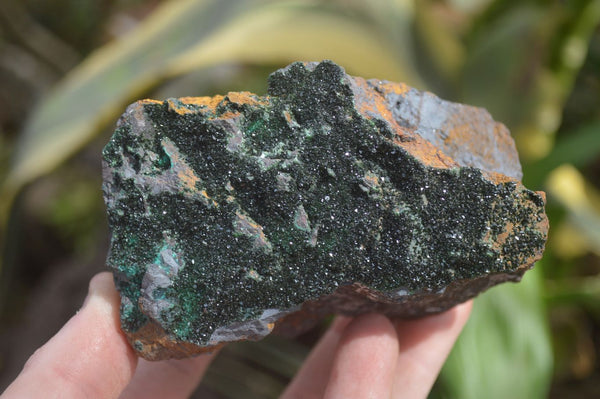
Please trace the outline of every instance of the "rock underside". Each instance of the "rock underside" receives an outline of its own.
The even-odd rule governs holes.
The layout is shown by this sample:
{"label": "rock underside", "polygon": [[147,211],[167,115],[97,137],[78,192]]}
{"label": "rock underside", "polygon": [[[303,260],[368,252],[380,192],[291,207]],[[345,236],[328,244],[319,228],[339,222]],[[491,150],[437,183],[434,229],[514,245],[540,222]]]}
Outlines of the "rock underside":
{"label": "rock underside", "polygon": [[267,97],[244,92],[220,96],[138,101],[128,108],[104,151],[104,191],[112,237],[107,263],[113,271],[121,299],[121,325],[136,351],[146,359],[178,358],[209,351],[228,342],[259,339],[274,331],[298,332],[328,313],[357,314],[376,311],[392,317],[416,317],[441,312],[496,284],[519,279],[542,255],[548,229],[543,193],[530,191],[520,183],[521,170],[514,144],[506,128],[482,109],[449,102],[401,84],[351,77],[332,61],[317,63],[295,63],[270,75]]}

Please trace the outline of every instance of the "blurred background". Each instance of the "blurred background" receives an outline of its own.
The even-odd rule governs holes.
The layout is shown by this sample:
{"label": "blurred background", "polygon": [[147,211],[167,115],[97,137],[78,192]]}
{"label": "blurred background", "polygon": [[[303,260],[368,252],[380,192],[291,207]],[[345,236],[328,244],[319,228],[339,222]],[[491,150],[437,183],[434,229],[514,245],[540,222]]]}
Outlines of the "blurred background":
{"label": "blurred background", "polygon": [[[28,356],[58,330],[82,303],[90,277],[104,268],[108,236],[101,190],[100,153],[125,105],[143,97],[158,98],[215,94],[245,89],[264,95],[268,73],[295,60],[333,59],[353,75],[405,82],[417,88],[434,92],[443,98],[485,107],[511,130],[519,148],[527,188],[547,191],[551,234],[544,257],[520,284],[503,284],[478,297],[471,318],[435,386],[430,398],[600,398],[600,28],[600,0],[308,0],[284,1],[262,0],[4,0],[0,1],[0,341],[0,392],[17,375]],[[325,323],[294,340],[272,337],[259,343],[230,345],[219,355],[195,397],[213,398],[277,398],[325,327]]]}

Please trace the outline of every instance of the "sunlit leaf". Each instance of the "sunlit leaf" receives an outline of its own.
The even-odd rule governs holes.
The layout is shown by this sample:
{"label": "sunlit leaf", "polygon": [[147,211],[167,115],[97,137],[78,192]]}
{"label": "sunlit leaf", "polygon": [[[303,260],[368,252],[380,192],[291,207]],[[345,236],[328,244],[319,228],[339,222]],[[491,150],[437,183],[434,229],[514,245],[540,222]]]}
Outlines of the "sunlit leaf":
{"label": "sunlit leaf", "polygon": [[557,141],[553,149],[544,159],[540,160],[535,163],[528,166],[527,174],[524,177],[524,181],[528,187],[539,189],[548,173],[562,164],[568,163],[578,168],[584,167],[600,155],[600,122],[594,122],[581,127],[577,130],[564,135],[561,139]]}
{"label": "sunlit leaf", "polygon": [[470,13],[479,11],[490,4],[494,0],[448,0],[448,3],[454,8],[463,12]]}
{"label": "sunlit leaf", "polygon": [[125,105],[166,78],[200,68],[226,62],[259,63],[287,63],[294,60],[310,60],[331,59],[347,67],[348,72],[373,77],[405,81],[418,86],[422,86],[408,56],[410,38],[405,37],[403,42],[390,42],[376,27],[361,20],[338,12],[318,2],[293,1],[283,2],[259,0],[241,1],[224,0],[202,1],[183,0],[169,2],[160,7],[136,31],[121,41],[107,45],[96,52],[64,80],[33,114],[18,142],[11,170],[5,188],[5,192],[18,190],[22,185],[49,171],[91,139],[98,130],[122,111]]}
{"label": "sunlit leaf", "polygon": [[552,305],[573,304],[583,305],[587,308],[600,313],[600,276],[594,276],[580,277],[560,280],[560,283],[552,282],[547,283],[546,296],[547,301]]}
{"label": "sunlit leaf", "polygon": [[[536,26],[544,16],[543,11],[525,3],[511,9],[485,28],[473,41],[469,46],[463,78],[463,101],[485,107],[491,112],[495,119],[499,120],[511,127],[518,126],[527,110],[531,108],[533,86],[534,82],[522,75],[527,71],[534,77],[540,69],[539,56],[533,53],[531,47],[534,43],[538,43],[540,39],[534,35]],[[519,93],[520,97],[515,96]]]}
{"label": "sunlit leaf", "polygon": [[580,230],[577,225],[573,223],[569,218],[557,224],[555,223],[552,228],[552,233],[549,238],[548,247],[552,248],[552,252],[561,259],[571,259],[585,255],[593,245],[588,242],[587,238]]}
{"label": "sunlit leaf", "polygon": [[565,164],[555,169],[549,174],[547,182],[548,191],[552,198],[560,202],[566,209],[570,220],[578,229],[579,233],[585,236],[589,250],[600,254],[600,213],[594,203],[594,198],[598,198],[598,194],[594,194],[594,188],[587,185],[584,178],[578,170],[571,165]]}
{"label": "sunlit leaf", "polygon": [[443,393],[442,397],[466,399],[503,399],[507,398],[524,399],[546,398],[552,371],[552,355],[549,329],[541,296],[541,274],[539,270],[534,270],[527,273],[519,284],[504,284],[494,288],[478,297],[475,301],[471,317],[446,363],[440,377],[440,389]]}
{"label": "sunlit leaf", "polygon": [[424,58],[421,67],[431,71],[432,75],[431,81],[442,90],[444,86],[451,87],[456,91],[459,75],[464,63],[465,55],[465,49],[457,30],[453,29],[450,22],[453,18],[448,8],[443,7],[439,2],[427,1],[416,1],[415,12],[415,26],[418,38],[423,45],[419,47]]}

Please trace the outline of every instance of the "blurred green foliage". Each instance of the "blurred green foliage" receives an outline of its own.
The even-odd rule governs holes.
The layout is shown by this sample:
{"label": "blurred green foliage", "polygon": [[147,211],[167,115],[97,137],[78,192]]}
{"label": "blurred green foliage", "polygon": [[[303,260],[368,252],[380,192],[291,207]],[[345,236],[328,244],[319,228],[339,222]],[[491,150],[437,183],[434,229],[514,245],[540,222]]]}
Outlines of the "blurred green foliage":
{"label": "blurred green foliage", "polygon": [[[54,1],[28,0],[26,9],[10,1],[0,8],[3,29],[0,38],[0,61],[17,53],[23,61],[46,65],[31,84],[41,99],[22,124],[9,121],[10,97],[0,91],[0,100],[6,103],[0,134],[0,217],[3,254],[0,264],[3,312],[17,264],[14,248],[22,248],[18,231],[24,214],[55,232],[69,253],[86,253],[105,231],[97,228],[103,217],[98,166],[101,147],[124,106],[138,98],[213,94],[230,90],[265,91],[265,77],[276,68],[297,60],[333,59],[352,74],[404,82],[421,89],[429,89],[446,98],[487,108],[496,119],[505,123],[513,133],[521,156],[527,187],[547,190],[551,235],[544,260],[520,284],[497,287],[478,298],[470,321],[453,351],[431,396],[437,398],[541,398],[560,391],[567,384],[600,376],[600,342],[589,335],[600,330],[600,107],[600,2],[596,0],[369,0],[184,0],[163,2],[147,1]],[[228,398],[251,390],[256,397],[275,396],[306,353],[297,345],[273,340],[258,344],[230,348],[212,370],[207,383]],[[10,22],[15,14],[35,27],[38,22],[47,28],[35,30],[49,47],[21,34]],[[33,76],[0,62],[0,80],[5,69],[25,80]],[[108,43],[99,45],[107,36],[106,25],[116,32]],[[11,47],[11,39],[29,50],[20,53]],[[261,366],[253,368],[241,359]],[[57,23],[64,16],[68,24]]]}

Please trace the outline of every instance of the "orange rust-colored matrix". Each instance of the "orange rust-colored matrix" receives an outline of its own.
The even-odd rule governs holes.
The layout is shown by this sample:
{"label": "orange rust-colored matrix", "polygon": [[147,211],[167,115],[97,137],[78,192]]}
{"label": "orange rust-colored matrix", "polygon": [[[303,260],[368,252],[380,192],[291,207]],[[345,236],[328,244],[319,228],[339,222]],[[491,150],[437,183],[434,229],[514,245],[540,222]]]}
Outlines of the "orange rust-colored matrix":
{"label": "orange rust-colored matrix", "polygon": [[445,310],[496,284],[519,279],[542,255],[548,229],[543,193],[530,191],[520,183],[521,170],[514,144],[507,129],[482,109],[449,102],[401,84],[351,77],[339,66],[326,60],[320,63],[295,63],[270,75],[267,97],[244,92],[220,96],[138,101],[126,110],[104,152],[104,190],[112,236],[108,261],[121,295],[121,324],[131,343],[141,356],[150,359],[191,356],[234,341],[259,339],[274,331],[299,331],[328,313],[353,315],[377,311],[393,317],[417,317]]}

